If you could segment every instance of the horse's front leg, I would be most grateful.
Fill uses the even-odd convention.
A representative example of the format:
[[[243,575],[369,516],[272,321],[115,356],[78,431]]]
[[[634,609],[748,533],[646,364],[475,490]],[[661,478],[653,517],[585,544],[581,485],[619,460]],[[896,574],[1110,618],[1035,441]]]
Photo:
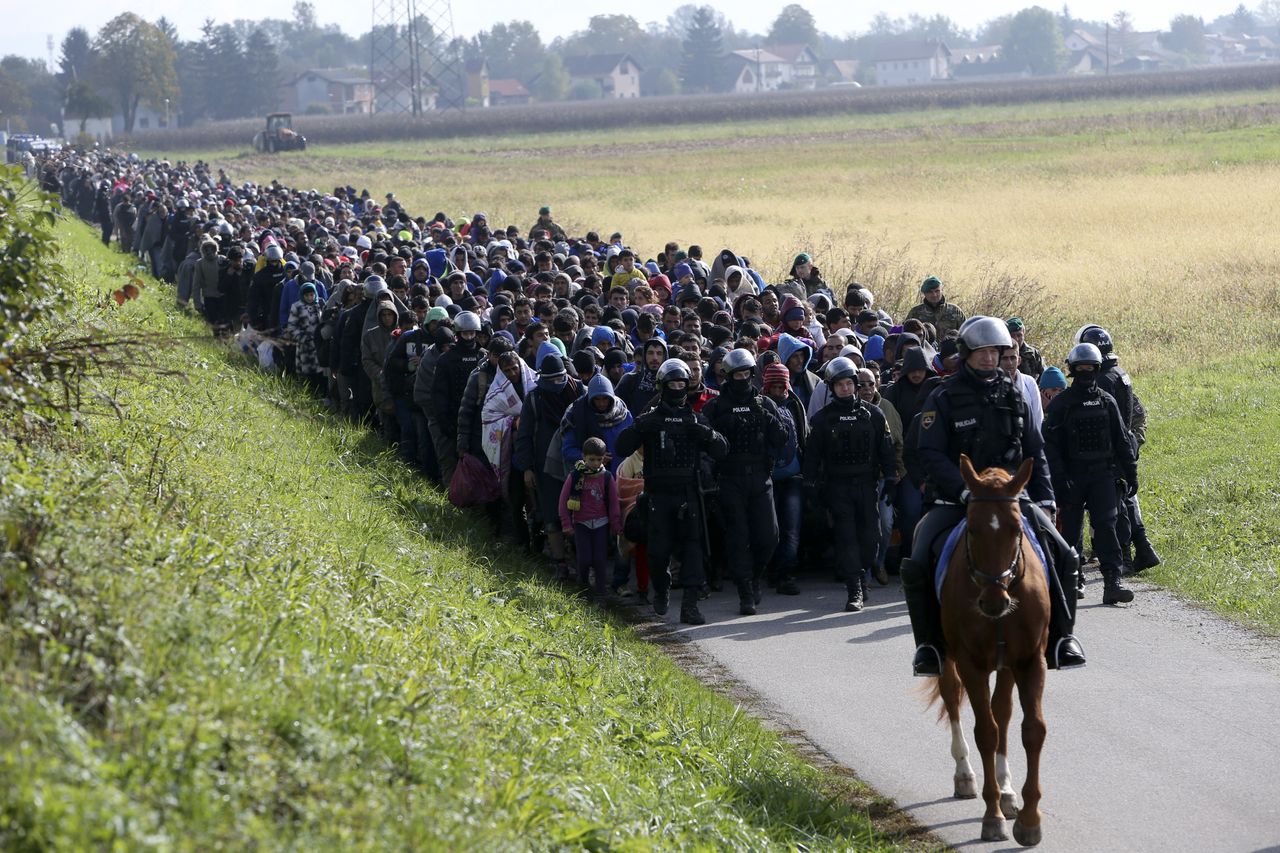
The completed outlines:
[[[1035,655],[1030,663],[1017,673],[1018,693],[1023,712],[1022,738],[1027,760],[1027,776],[1023,791],[1023,805],[1013,826],[1014,839],[1021,845],[1032,846],[1039,844],[1042,838],[1041,817],[1038,807],[1041,796],[1039,780],[1040,757],[1046,734],[1046,728],[1042,710],[1042,699],[1046,670],[1043,656]]]
[[[979,671],[966,662],[958,662],[958,668],[975,715],[974,738],[982,760],[984,776],[983,783],[983,798],[987,808],[983,818],[981,837],[982,841],[999,841],[1008,839],[1003,815],[1000,808],[999,789],[996,780],[995,756],[998,743],[998,730],[992,710],[988,671]]]
[[[945,661],[941,679],[940,690],[949,720],[951,732],[951,754],[955,762],[954,785],[954,797],[964,799],[976,798],[977,794],[976,776],[969,758],[969,749],[961,723],[961,682],[953,660],[949,658]]]
[[[1007,667],[997,671],[992,703],[993,713],[998,730],[998,742],[996,754],[996,780],[1000,793],[1001,811],[1005,817],[1011,819],[1018,815],[1018,801],[1013,785],[1008,762],[1008,733],[1012,710],[1012,696],[1015,680],[1013,672]]]

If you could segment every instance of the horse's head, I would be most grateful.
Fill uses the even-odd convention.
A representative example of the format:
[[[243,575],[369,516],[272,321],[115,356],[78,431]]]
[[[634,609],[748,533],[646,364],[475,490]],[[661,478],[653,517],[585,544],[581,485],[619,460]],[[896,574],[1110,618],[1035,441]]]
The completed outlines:
[[[1025,576],[1026,567],[1023,555],[1023,529],[1018,497],[1031,478],[1033,467],[1032,459],[1025,460],[1014,476],[999,468],[989,468],[980,473],[976,472],[966,454],[960,458],[960,470],[970,495],[966,508],[967,526],[965,550],[970,578],[979,590],[977,605],[979,611],[988,618],[997,619],[1007,615],[1018,603],[1009,591]]]

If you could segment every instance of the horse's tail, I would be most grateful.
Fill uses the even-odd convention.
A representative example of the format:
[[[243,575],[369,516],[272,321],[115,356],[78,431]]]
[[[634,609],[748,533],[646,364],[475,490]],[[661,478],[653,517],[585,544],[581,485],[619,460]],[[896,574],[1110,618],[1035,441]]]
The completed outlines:
[[[938,678],[931,678],[917,688],[925,702],[927,710],[936,703],[940,705],[937,720],[941,722],[948,719],[950,715],[947,699],[949,694],[954,697],[954,702],[957,712],[965,699],[965,690],[953,661],[948,656],[944,661],[943,675]]]

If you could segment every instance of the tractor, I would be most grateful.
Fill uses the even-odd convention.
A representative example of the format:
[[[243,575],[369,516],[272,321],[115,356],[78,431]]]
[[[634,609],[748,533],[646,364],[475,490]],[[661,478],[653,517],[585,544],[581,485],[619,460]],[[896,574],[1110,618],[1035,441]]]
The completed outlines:
[[[305,150],[307,142],[305,137],[292,129],[292,117],[290,113],[272,113],[267,116],[265,130],[257,132],[253,138],[253,149],[261,153],[273,153],[292,150]]]

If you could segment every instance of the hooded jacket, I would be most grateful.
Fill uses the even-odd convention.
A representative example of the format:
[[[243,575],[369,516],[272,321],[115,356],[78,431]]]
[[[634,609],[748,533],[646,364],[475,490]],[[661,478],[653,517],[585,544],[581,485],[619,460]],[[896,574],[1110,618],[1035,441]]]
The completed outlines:
[[[633,416],[641,413],[648,408],[649,404],[657,393],[656,372],[647,367],[645,356],[649,347],[657,347],[661,349],[665,361],[669,350],[664,339],[652,338],[644,344],[638,353],[633,371],[623,376],[616,390],[616,395],[621,398]]]
[[[921,348],[915,347],[909,349],[904,357],[902,370],[898,380],[884,390],[883,398],[894,407],[904,427],[909,426],[912,420],[920,411],[929,395],[942,380],[938,377],[927,360],[927,356]],[[917,385],[911,385],[906,376],[916,370],[926,370],[926,378]]]
[[[778,336],[777,349],[781,362],[790,369],[789,361],[792,355],[803,351],[805,355],[804,365],[798,373],[791,370],[791,383],[792,390],[806,408],[812,395],[820,380],[818,376],[808,369],[812,361],[813,350],[808,343],[790,334],[783,333]]]
[[[575,400],[566,413],[562,427],[563,442],[562,454],[565,465],[569,466],[582,459],[582,446],[588,438],[596,437],[604,441],[607,451],[612,457],[609,466],[610,472],[616,474],[622,459],[615,451],[618,436],[633,423],[634,418],[622,400],[616,396],[611,381],[602,374],[597,374],[588,382],[587,393]],[[596,411],[592,400],[605,396],[611,400],[611,410],[603,415]]]

